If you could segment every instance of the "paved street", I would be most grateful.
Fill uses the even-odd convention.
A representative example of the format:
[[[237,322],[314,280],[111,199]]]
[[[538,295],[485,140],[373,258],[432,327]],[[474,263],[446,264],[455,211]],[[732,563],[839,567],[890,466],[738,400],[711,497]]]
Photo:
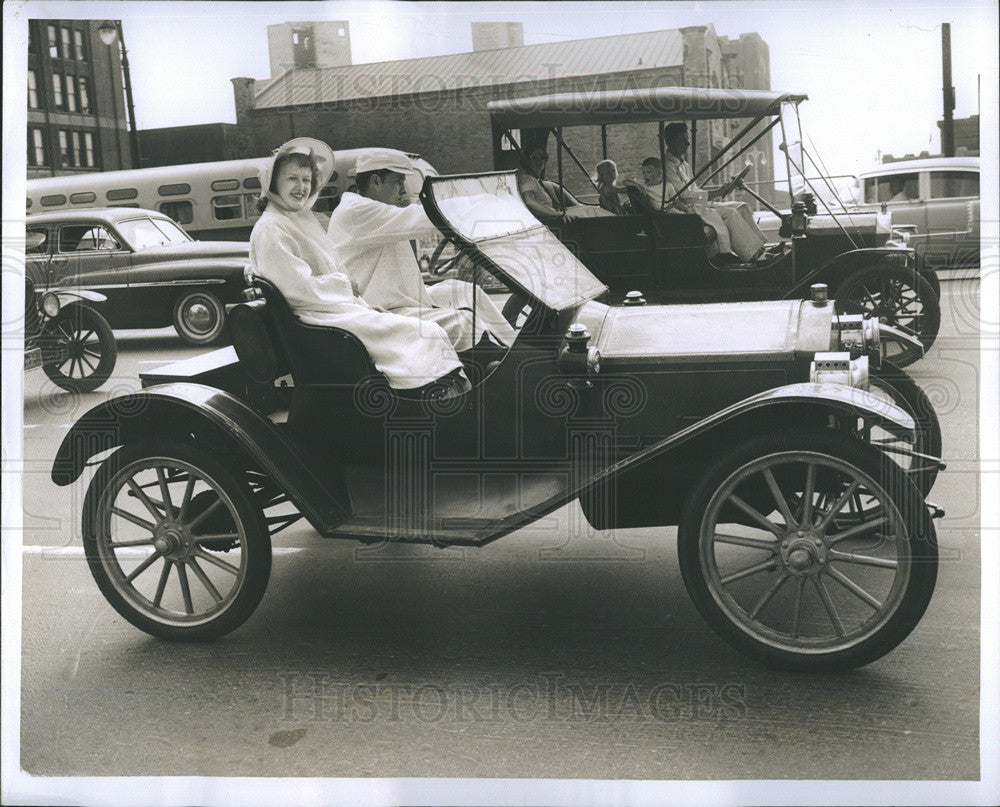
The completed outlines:
[[[24,545],[21,767],[34,775],[189,775],[390,777],[410,776],[627,779],[979,779],[979,541],[977,280],[944,282],[942,333],[929,356],[908,369],[939,409],[948,466],[930,497],[948,512],[937,524],[942,557],[937,589],[923,621],[899,648],[869,666],[845,675],[784,674],[760,668],[723,643],[700,619],[680,580],[673,529],[594,533],[575,505],[478,551],[417,546],[372,547],[321,540],[303,521],[277,536],[271,581],[260,608],[244,626],[218,642],[200,645],[174,644],[151,638],[121,619],[100,595],[83,558],[78,524],[84,484],[58,489],[49,479],[50,462],[69,425],[93,404],[138,386],[138,371],[201,352],[183,344],[172,330],[120,333],[116,376],[96,393],[75,398],[55,390],[39,369],[25,377]]]

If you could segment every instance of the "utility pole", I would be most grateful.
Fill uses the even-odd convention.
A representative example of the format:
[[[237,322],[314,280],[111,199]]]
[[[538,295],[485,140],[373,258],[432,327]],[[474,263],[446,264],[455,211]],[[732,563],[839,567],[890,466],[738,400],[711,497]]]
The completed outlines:
[[[943,83],[943,118],[941,130],[941,148],[943,157],[953,157],[955,152],[953,112],[955,107],[955,92],[952,83],[951,48],[950,23],[942,23],[942,61]]]

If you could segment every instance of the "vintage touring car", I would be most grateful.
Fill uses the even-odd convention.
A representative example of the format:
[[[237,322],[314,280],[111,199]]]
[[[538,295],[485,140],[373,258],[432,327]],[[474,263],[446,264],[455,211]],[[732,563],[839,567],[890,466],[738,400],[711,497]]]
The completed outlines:
[[[817,210],[811,200],[823,198],[819,191],[791,215],[784,215],[769,201],[742,183],[753,165],[740,162],[777,128],[784,140],[779,147],[785,158],[790,197],[793,180],[814,167],[799,132],[798,106],[807,95],[765,91],[655,86],[647,89],[557,94],[489,102],[496,170],[517,168],[524,149],[531,150],[555,141],[556,182],[544,183],[556,207],[581,209],[569,190],[597,191],[589,174],[597,160],[609,158],[609,140],[620,147],[640,136],[648,136],[649,154],[664,158],[662,134],[667,122],[682,121],[689,124],[693,156],[698,154],[699,134],[707,130],[713,156],[703,164],[692,164],[692,182],[663,195],[655,210],[645,194],[630,192],[631,210],[626,215],[579,217],[547,223],[580,260],[619,297],[633,289],[658,302],[701,302],[803,298],[813,283],[826,283],[842,312],[867,312],[918,337],[926,350],[932,344],[940,326],[939,284],[934,271],[901,242],[891,239],[891,217],[874,212],[843,215],[830,208]],[[661,213],[692,184],[709,182],[717,176],[726,179],[723,195],[741,188],[782,219],[781,240],[757,260],[737,265],[714,256],[702,220],[695,214]],[[887,344],[890,358],[899,366],[907,366],[923,354],[902,344]]]
[[[324,537],[481,547],[577,499],[594,528],[677,526],[679,561],[686,585],[708,623],[738,649],[766,663],[807,670],[845,669],[870,662],[897,646],[917,624],[931,597],[938,565],[933,517],[941,512],[923,498],[942,463],[927,447],[929,402],[901,388],[902,372],[878,366],[883,323],[839,316],[820,287],[812,299],[687,306],[609,306],[596,301],[607,289],[526,209],[518,196],[514,175],[507,173],[426,179],[422,199],[433,221],[474,263],[529,301],[516,341],[505,352],[483,343],[462,356],[474,387],[451,397],[437,385],[408,392],[391,389],[360,342],[346,331],[299,322],[276,288],[251,275],[246,301],[229,312],[234,346],[145,374],[142,391],[109,400],[80,417],[59,448],[51,474],[58,485],[69,485],[96,463],[83,506],[83,542],[95,581],[114,608],[134,625],[160,638],[206,639],[230,632],[248,619],[265,593],[274,533],[303,517]]]

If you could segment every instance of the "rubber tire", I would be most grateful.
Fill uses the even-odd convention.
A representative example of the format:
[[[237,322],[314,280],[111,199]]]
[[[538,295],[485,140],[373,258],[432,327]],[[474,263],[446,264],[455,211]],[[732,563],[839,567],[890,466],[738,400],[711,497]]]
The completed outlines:
[[[226,333],[226,314],[224,306],[213,292],[203,289],[183,293],[176,301],[173,310],[173,326],[182,339],[190,344],[200,346],[211,345],[221,341]],[[215,322],[212,328],[204,333],[194,330],[184,322],[182,311],[193,302],[200,302],[208,306],[214,316]]]
[[[43,327],[43,356],[46,349],[52,350],[44,343],[61,338],[55,334],[60,333],[62,324],[69,322],[74,334],[93,329],[97,337],[100,355],[96,369],[89,375],[80,379],[74,379],[62,373],[58,364],[51,362],[43,362],[43,369],[48,378],[59,387],[72,393],[85,393],[94,391],[107,381],[116,365],[117,355],[116,341],[111,327],[102,315],[88,306],[80,304],[72,304],[62,309],[53,319],[47,321]]]
[[[924,309],[924,320],[918,337],[922,343],[925,354],[933,344],[939,332],[941,321],[940,299],[926,279],[921,274],[894,266],[875,264],[860,269],[847,276],[837,287],[835,292],[836,310],[840,313],[861,313],[866,310],[857,301],[859,288],[866,280],[871,279],[875,281],[872,285],[887,277],[906,284],[914,288]],[[906,367],[921,357],[914,352],[892,356],[891,360],[898,367]],[[887,324],[894,325],[895,319],[890,317]]]
[[[712,465],[702,476],[689,497],[678,530],[678,554],[683,580],[698,611],[713,630],[737,650],[769,667],[803,672],[840,672],[871,663],[899,645],[916,626],[929,604],[936,581],[938,552],[934,528],[922,498],[897,465],[872,446],[833,431],[802,429],[774,431],[737,446]],[[752,638],[729,619],[712,596],[702,574],[699,558],[699,537],[701,520],[713,495],[731,474],[747,463],[774,453],[803,450],[822,452],[854,465],[877,481],[892,497],[910,531],[923,535],[923,539],[911,542],[913,557],[910,579],[900,605],[882,628],[857,645],[825,654],[802,654],[775,648]]]
[[[870,377],[883,383],[892,389],[896,403],[913,417],[917,425],[918,437],[913,450],[935,457],[941,457],[943,447],[941,425],[933,404],[919,385],[903,371],[888,361],[883,361],[880,369],[870,371]],[[927,497],[936,480],[939,471],[936,466],[909,476],[910,480],[914,483],[921,495]]]
[[[252,500],[246,486],[238,481],[233,473],[207,452],[183,442],[158,439],[150,439],[123,446],[103,462],[89,485],[84,501],[82,525],[85,553],[92,575],[105,598],[120,615],[140,630],[160,638],[181,641],[206,641],[218,638],[234,630],[245,622],[257,608],[266,590],[271,568],[271,550],[270,535],[261,509]],[[153,456],[162,456],[185,461],[201,470],[222,488],[236,506],[245,530],[248,570],[241,589],[229,607],[210,621],[191,627],[168,625],[149,617],[130,603],[119,591],[110,578],[100,558],[95,531],[97,512],[102,494],[117,472],[137,460]]]

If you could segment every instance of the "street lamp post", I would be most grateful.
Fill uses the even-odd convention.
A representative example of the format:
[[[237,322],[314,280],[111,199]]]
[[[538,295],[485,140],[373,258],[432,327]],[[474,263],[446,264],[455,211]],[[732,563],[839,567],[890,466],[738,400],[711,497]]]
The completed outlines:
[[[138,135],[137,131],[130,73],[126,47],[124,41],[120,20],[106,21],[98,30],[101,41],[106,45],[110,47],[117,38],[119,44],[124,86],[126,98],[129,131],[130,153],[133,168],[141,168],[141,160]]]

